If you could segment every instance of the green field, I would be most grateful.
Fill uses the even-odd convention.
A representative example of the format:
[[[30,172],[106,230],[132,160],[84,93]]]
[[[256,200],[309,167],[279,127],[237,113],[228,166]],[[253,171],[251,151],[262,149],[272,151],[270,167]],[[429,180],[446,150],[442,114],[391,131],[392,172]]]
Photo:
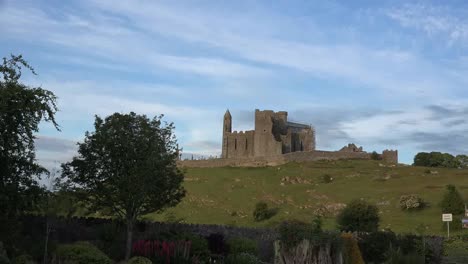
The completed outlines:
[[[377,204],[381,212],[381,228],[389,228],[396,232],[412,232],[421,224],[427,227],[427,234],[445,234],[441,220],[441,210],[438,206],[447,184],[454,184],[465,198],[468,193],[468,170],[403,166],[388,166],[375,161],[343,160],[339,161],[325,161],[302,163],[292,163],[275,167],[247,168],[230,167],[216,168],[186,168],[186,177],[184,185],[187,190],[187,195],[179,205],[161,214],[151,214],[146,217],[153,220],[173,221],[180,220],[187,223],[232,225],[239,226],[273,226],[285,219],[297,219],[310,222],[316,212],[325,213],[324,222],[326,229],[335,229],[336,225],[334,216],[344,204],[355,198],[362,198]],[[413,212],[402,211],[399,207],[399,197],[404,194],[417,194],[429,204],[427,208]],[[278,214],[269,220],[258,223],[253,221],[252,212],[257,201],[265,201],[271,206],[279,209]],[[331,183],[323,183],[322,178],[326,173],[334,179]],[[464,231],[453,231],[454,235]]]

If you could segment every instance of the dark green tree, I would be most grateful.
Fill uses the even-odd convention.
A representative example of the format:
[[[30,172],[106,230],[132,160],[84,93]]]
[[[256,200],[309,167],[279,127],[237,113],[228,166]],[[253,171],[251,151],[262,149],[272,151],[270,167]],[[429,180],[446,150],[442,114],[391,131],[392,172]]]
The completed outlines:
[[[133,229],[134,224],[140,216],[157,211],[159,212],[170,206],[174,206],[181,201],[185,194],[182,184],[184,176],[182,171],[178,169],[176,162],[178,157],[177,143],[173,131],[173,124],[161,123],[162,116],[150,119],[143,115],[138,115],[132,112],[128,114],[115,113],[104,120],[97,116],[94,124],[95,132],[86,132],[84,142],[79,144],[78,154],[71,162],[62,164],[63,178],[67,179],[68,187],[78,189],[84,196],[91,209],[109,213],[114,216],[125,220],[127,227],[126,259],[130,258]]]
[[[464,205],[465,206],[463,198],[454,185],[447,185],[446,188],[447,189],[444,195],[440,205],[442,209],[442,213],[451,213],[455,215],[463,214],[465,209]]]
[[[352,201],[338,214],[337,218],[337,222],[340,230],[345,231],[351,231],[374,232],[378,230],[380,218],[379,219],[378,208],[374,205],[369,203],[363,200],[358,199]]]
[[[56,97],[52,92],[38,87],[31,87],[20,82],[23,67],[35,74],[33,68],[20,56],[11,55],[10,58],[3,58],[3,62],[0,66],[0,72],[3,76],[0,80],[0,228],[0,237],[7,236],[12,231],[18,215],[30,210],[34,210],[42,190],[37,181],[42,174],[49,173],[45,168],[36,163],[35,152],[35,135],[39,130],[39,123],[44,120],[52,123],[58,131],[58,125],[55,120],[55,114],[57,110]]]

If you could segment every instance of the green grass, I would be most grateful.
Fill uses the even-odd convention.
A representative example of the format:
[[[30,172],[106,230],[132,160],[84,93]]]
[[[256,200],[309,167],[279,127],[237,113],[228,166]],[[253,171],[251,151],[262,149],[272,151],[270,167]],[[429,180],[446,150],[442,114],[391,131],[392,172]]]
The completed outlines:
[[[186,223],[209,224],[219,224],[241,226],[274,226],[285,219],[296,219],[310,222],[314,216],[314,211],[321,206],[339,207],[353,199],[362,198],[377,204],[381,212],[381,228],[388,228],[399,233],[412,232],[421,224],[426,226],[428,234],[445,234],[441,220],[441,211],[437,204],[442,198],[446,184],[454,184],[465,197],[468,193],[468,170],[430,168],[434,173],[427,173],[428,168],[423,167],[401,166],[393,167],[383,166],[377,161],[344,160],[340,161],[325,161],[302,163],[292,163],[275,167],[247,168],[226,167],[220,168],[186,168],[186,179],[184,185],[187,190],[187,195],[179,205],[161,214],[151,214],[145,217],[153,220],[182,219]],[[417,194],[429,203],[429,207],[415,212],[404,212],[399,207],[399,197],[404,194]],[[253,221],[252,213],[257,201],[265,201],[272,207],[279,207],[279,213],[269,220],[258,223]],[[335,218],[332,211],[324,219],[325,229],[336,229]],[[333,177],[332,183],[322,183],[322,177],[325,173]],[[290,180],[282,185],[284,177],[299,178],[300,183],[294,183]],[[453,233],[463,233],[464,229]]]

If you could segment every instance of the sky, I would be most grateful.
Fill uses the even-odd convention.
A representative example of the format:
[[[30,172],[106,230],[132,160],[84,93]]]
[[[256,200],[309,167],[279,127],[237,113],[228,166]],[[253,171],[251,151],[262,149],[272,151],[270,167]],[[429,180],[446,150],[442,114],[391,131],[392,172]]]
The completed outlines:
[[[219,155],[221,151],[222,123],[224,113],[228,108],[233,116],[233,130],[253,130],[254,109],[288,111],[290,120],[315,126],[317,150],[337,150],[349,143],[355,143],[368,151],[398,148],[400,162],[411,164],[415,154],[422,151],[440,151],[455,154],[468,153],[468,3],[461,1],[224,1],[87,0],[65,1],[58,0],[10,1],[0,0],[0,57],[21,53],[39,75],[25,75],[23,82],[53,91],[58,97],[59,112],[55,115],[62,131],[57,131],[49,124],[42,123],[36,143],[38,161],[49,169],[76,156],[76,142],[82,141],[86,131],[92,131],[95,114],[104,117],[116,112],[125,113],[132,111],[150,116],[164,114],[164,120],[174,122],[177,139],[185,154]]]

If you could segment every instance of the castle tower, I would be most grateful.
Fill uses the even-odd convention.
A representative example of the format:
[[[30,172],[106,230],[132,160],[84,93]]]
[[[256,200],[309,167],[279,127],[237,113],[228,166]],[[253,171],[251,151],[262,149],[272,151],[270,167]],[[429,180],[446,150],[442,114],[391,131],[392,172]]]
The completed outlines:
[[[223,131],[222,150],[222,158],[228,158],[228,136],[232,131],[232,117],[229,111],[230,110],[227,110],[224,116],[223,125]]]

